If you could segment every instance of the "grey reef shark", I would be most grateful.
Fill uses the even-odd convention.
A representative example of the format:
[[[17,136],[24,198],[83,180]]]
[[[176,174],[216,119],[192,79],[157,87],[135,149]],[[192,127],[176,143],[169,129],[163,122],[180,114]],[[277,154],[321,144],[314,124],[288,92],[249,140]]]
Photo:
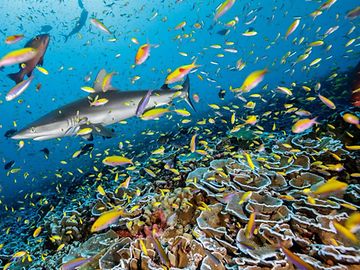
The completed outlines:
[[[86,97],[61,107],[47,114],[13,135],[11,139],[32,139],[37,141],[77,135],[80,130],[85,129],[90,130],[89,134],[84,134],[84,139],[91,139],[93,134],[100,135],[104,137],[112,137],[115,135],[107,126],[135,116],[139,116],[139,111],[145,112],[153,108],[165,105],[171,105],[176,97],[182,98],[194,109],[188,93],[190,89],[189,77],[186,77],[181,90],[170,89],[165,83],[159,90],[120,91],[112,87],[109,82],[106,91],[104,91],[104,81],[108,75],[103,68],[98,74],[93,86],[93,93]],[[104,104],[97,106],[92,105],[96,101],[105,100]]]

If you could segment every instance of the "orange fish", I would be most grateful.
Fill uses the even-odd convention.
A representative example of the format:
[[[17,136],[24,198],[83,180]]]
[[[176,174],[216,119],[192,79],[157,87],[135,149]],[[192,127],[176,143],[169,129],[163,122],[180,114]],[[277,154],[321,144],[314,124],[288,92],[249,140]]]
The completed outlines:
[[[136,65],[140,65],[144,63],[148,58],[150,55],[150,49],[151,45],[147,43],[139,47],[139,48],[136,54],[135,59],[135,63]]]
[[[14,35],[6,37],[5,42],[7,44],[14,44],[18,42],[24,38],[24,35],[20,34],[16,35]]]
[[[196,60],[194,60],[194,62],[188,65],[184,65],[179,67],[172,72],[166,77],[165,84],[171,84],[179,81],[182,79],[191,72],[192,69],[199,67],[199,65],[196,65]]]

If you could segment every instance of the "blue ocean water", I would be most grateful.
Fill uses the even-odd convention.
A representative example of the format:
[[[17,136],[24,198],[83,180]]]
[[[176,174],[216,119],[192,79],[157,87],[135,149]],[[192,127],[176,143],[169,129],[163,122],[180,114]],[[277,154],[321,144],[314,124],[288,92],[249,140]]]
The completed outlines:
[[[274,119],[261,116],[268,111],[287,111],[283,104],[292,103],[297,107],[311,111],[312,115],[325,125],[327,118],[352,108],[350,101],[351,91],[348,80],[350,72],[359,62],[359,18],[352,19],[346,18],[346,13],[358,6],[356,1],[339,0],[315,18],[311,16],[325,1],[306,0],[290,1],[271,0],[265,1],[236,1],[232,8],[215,22],[214,13],[221,1],[187,1],[183,0],[159,1],[148,1],[32,0],[2,0],[0,13],[3,21],[0,31],[1,41],[13,34],[23,34],[25,38],[12,46],[0,41],[0,54],[4,55],[13,50],[22,48],[27,41],[39,34],[49,33],[50,42],[44,58],[43,67],[50,73],[46,75],[35,69],[33,82],[21,96],[9,102],[5,100],[5,95],[15,84],[5,75],[18,71],[18,65],[6,66],[0,73],[1,92],[0,96],[1,124],[0,154],[3,165],[15,160],[11,169],[0,168],[0,211],[5,218],[10,213],[33,211],[28,202],[30,194],[40,193],[62,197],[71,196],[64,191],[74,184],[80,189],[84,174],[102,171],[104,152],[114,154],[120,149],[120,153],[138,162],[138,168],[149,157],[150,153],[162,145],[158,140],[160,136],[180,140],[190,142],[191,130],[204,130],[199,121],[207,120],[206,127],[214,132],[207,140],[215,140],[217,130],[225,133],[233,127],[230,123],[231,112],[227,109],[220,111],[208,105],[228,106],[237,105],[236,118],[245,119],[250,115],[257,115],[266,132],[291,133],[294,117],[288,114],[280,115]],[[112,78],[112,85],[120,91],[159,89],[163,84],[168,73],[180,66],[192,63],[195,59],[199,67],[189,74],[191,88],[190,95],[197,94],[200,98],[199,102],[193,101],[196,111],[192,110],[185,101],[174,102],[175,109],[187,109],[191,114],[189,123],[182,123],[183,117],[175,114],[155,120],[145,121],[135,117],[127,119],[127,123],[111,125],[117,135],[109,140],[96,135],[93,141],[89,142],[78,136],[40,141],[24,140],[24,146],[19,150],[19,142],[3,136],[10,129],[21,129],[50,111],[88,95],[79,88],[86,85],[91,86],[101,68],[118,73]],[[254,100],[257,104],[254,110],[244,108],[245,102],[229,89],[240,87],[248,75],[254,71],[268,69],[262,82],[250,92],[240,95],[248,101]],[[149,58],[142,64],[133,68],[135,55],[141,44],[153,44]],[[324,45],[313,47],[308,59],[293,65],[297,58],[305,52],[310,43],[319,40],[324,41]],[[93,154],[72,158],[73,153],[88,143],[94,144]],[[77,23],[83,11],[89,12],[80,31],[65,39]],[[318,93],[325,95],[337,105],[336,110],[329,110],[317,97]],[[105,33],[91,23],[91,17],[100,20],[113,34]],[[296,18],[300,18],[300,23],[296,30],[285,40],[285,33]],[[287,96],[275,90],[279,85],[293,89],[293,96]],[[247,65],[241,70],[236,69],[236,63],[240,58]],[[257,31],[255,36],[243,36],[247,29]],[[326,36],[326,31],[332,27],[339,27],[334,33]],[[320,92],[313,91],[319,81],[323,86]],[[343,85],[340,92],[334,92],[333,85]],[[322,59],[317,65],[309,66],[317,57]],[[304,85],[312,88],[310,94],[300,87]],[[219,90],[226,90],[224,98],[219,97]],[[250,98],[250,94],[260,94],[263,101],[256,97]],[[216,124],[209,123],[208,118],[216,118]],[[224,25],[234,19],[235,26]],[[179,29],[174,28],[182,22],[187,23]],[[48,156],[42,151],[44,147],[50,151]],[[228,28],[228,35],[218,32]],[[14,223],[2,228],[20,226]],[[41,84],[39,91],[35,89],[37,84]],[[309,97],[315,97],[315,101],[305,99]],[[274,122],[278,126],[272,131]]]

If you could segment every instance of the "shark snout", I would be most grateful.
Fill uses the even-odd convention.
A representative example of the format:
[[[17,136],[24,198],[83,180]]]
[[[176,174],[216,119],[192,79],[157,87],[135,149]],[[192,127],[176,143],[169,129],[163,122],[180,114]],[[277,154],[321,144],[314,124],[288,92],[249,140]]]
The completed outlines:
[[[11,139],[18,140],[31,138],[31,136],[29,136],[30,134],[26,129],[22,129],[24,130],[21,130],[17,132],[12,136],[11,135]]]

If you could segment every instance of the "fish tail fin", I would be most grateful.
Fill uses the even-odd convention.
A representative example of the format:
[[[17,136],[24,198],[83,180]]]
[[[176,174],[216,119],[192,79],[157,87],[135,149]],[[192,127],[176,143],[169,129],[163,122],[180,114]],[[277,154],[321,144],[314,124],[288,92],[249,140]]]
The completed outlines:
[[[196,110],[194,106],[190,97],[190,83],[189,76],[187,76],[184,83],[182,84],[183,90],[182,90],[184,94],[184,98],[185,100],[192,109],[196,112]]]
[[[8,74],[7,76],[17,84],[21,82],[22,81],[23,81],[24,76],[20,70],[19,72],[15,73]]]
[[[201,65],[196,64],[197,60],[197,58],[195,58],[191,65],[195,68],[201,67]]]
[[[317,121],[318,117],[315,117],[313,118],[314,124],[320,125],[321,123]]]

